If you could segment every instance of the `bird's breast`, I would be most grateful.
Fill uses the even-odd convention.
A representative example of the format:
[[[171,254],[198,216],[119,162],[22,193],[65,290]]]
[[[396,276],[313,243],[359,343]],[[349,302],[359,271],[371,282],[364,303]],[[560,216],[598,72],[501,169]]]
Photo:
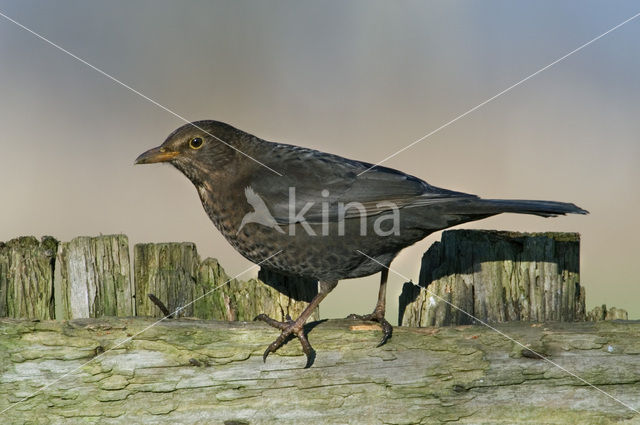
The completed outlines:
[[[217,193],[210,190],[205,186],[199,186],[197,189],[204,209],[210,219],[222,234],[228,239],[232,234],[236,232],[242,220],[242,218],[246,213],[240,203],[236,201],[227,194]]]

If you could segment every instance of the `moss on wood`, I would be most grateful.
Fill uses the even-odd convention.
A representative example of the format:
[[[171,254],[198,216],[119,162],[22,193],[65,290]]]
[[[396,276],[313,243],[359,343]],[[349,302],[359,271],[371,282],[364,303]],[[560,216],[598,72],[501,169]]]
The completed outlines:
[[[54,263],[57,247],[57,242],[53,237],[45,236],[39,241],[33,237],[22,237],[14,239],[6,243],[0,243],[0,316],[19,318],[50,319],[54,317],[53,292],[53,281]]]

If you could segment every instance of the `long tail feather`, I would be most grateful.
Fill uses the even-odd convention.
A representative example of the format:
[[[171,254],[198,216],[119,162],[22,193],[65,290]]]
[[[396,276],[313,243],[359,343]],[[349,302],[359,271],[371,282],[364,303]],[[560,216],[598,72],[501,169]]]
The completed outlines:
[[[502,213],[513,213],[530,214],[545,217],[554,217],[559,215],[572,214],[588,214],[588,212],[572,203],[550,201],[532,200],[518,200],[486,199],[477,198],[454,203],[448,211],[463,214],[491,215]]]

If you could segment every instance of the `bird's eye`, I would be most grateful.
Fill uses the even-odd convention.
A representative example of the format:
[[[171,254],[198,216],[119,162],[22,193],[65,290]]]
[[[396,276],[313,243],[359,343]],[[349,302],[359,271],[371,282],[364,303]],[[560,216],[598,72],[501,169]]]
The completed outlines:
[[[197,137],[190,140],[189,145],[192,149],[198,149],[202,147],[203,143],[203,142],[202,138],[198,137]]]

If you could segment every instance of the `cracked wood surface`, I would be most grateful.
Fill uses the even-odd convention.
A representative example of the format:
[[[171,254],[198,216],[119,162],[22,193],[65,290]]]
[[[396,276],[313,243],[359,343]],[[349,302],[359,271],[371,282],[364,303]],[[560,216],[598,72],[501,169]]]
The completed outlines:
[[[640,423],[634,412],[534,355],[538,352],[637,409],[640,405],[640,322],[554,323],[541,324],[519,323],[498,324],[496,328],[528,346],[526,350],[486,327],[396,328],[392,339],[383,347],[374,349],[379,337],[379,328],[359,321],[337,320],[312,323],[309,337],[318,354],[313,368],[303,369],[305,361],[297,341],[292,341],[262,363],[261,354],[278,333],[262,323],[220,322],[187,319],[165,320],[137,335],[155,321],[150,318],[107,318],[38,322],[0,318],[0,411],[71,371],[69,375],[0,415],[1,424],[134,423],[167,424],[415,424],[464,423],[589,424]],[[134,338],[111,350],[116,344],[135,334]]]

